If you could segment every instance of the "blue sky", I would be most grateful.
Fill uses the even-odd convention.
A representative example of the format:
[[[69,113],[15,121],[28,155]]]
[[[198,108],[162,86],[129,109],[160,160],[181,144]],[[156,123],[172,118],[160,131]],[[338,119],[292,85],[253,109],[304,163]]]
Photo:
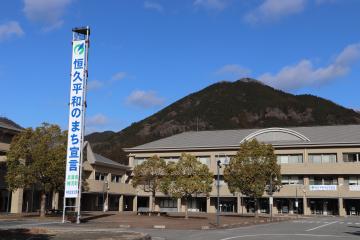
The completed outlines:
[[[273,86],[295,94],[308,93],[323,97],[350,108],[360,109],[358,97],[360,72],[360,0],[342,0],[251,0],[247,1],[229,0],[114,0],[110,1],[82,0],[6,0],[0,2],[0,115],[10,118],[25,127],[35,127],[43,122],[58,123],[63,129],[67,126],[71,55],[71,28],[78,26],[90,25],[92,31],[89,61],[89,82],[87,120],[87,132],[110,130],[117,131],[152,114],[184,96],[221,80],[233,81],[242,77],[253,77]]]

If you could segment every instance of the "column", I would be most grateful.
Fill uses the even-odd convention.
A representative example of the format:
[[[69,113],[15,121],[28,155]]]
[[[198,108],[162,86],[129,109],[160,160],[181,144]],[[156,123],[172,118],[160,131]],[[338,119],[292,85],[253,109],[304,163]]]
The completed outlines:
[[[137,212],[137,196],[134,196],[133,201],[133,212]]]
[[[124,199],[124,195],[120,195],[119,200],[119,212],[123,212]]]
[[[178,212],[182,212],[182,209],[181,198],[178,198],[177,201],[177,210]]]
[[[338,210],[339,216],[346,216],[346,211],[343,203],[343,199],[341,196],[338,200],[338,208],[339,206]]]
[[[207,208],[206,206],[206,212],[209,213],[211,212],[211,199],[212,198],[208,197],[206,199]]]
[[[52,197],[52,209],[57,210],[59,209],[59,192],[53,192]]]
[[[11,213],[20,213],[22,212],[23,194],[23,189],[21,188],[12,192],[11,203]]]
[[[303,214],[306,215],[311,215],[309,206],[308,205],[307,198],[305,197],[303,197]]]
[[[237,212],[238,214],[242,213],[242,206],[243,208],[241,198],[240,196],[240,193],[238,193],[237,196]]]
[[[149,196],[149,211],[156,211],[154,210],[156,209],[152,209],[153,205],[153,199],[154,201],[153,196]],[[155,208],[155,204],[154,207]]]
[[[294,201],[291,199],[289,199],[289,214],[294,214]]]
[[[278,214],[277,203],[276,205],[277,201],[276,202],[274,197],[273,201],[272,210],[273,215],[274,215]]]

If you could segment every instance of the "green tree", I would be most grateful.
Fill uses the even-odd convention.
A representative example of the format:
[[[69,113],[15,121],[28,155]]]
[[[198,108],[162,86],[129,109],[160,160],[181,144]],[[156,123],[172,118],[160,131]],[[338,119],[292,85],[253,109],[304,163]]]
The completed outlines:
[[[209,168],[204,164],[200,163],[193,155],[182,153],[180,160],[176,163],[171,163],[167,165],[167,169],[168,173],[164,179],[162,186],[164,192],[175,198],[181,198],[185,200],[185,219],[188,219],[188,200],[192,198],[195,195],[200,194],[204,194],[208,195],[212,188],[213,174],[209,172]]]
[[[280,165],[277,164],[276,157],[272,145],[260,143],[255,139],[251,140],[251,141],[242,143],[239,150],[236,155],[231,159],[229,164],[224,168],[224,180],[227,182],[229,189],[232,193],[239,192],[254,199],[255,201],[255,216],[257,216],[258,204],[258,199],[263,196],[264,192],[270,189],[269,186],[271,180],[272,182],[272,192],[277,191],[281,185]]]
[[[41,201],[40,216],[45,216],[46,193],[58,190],[63,187],[65,174],[66,156],[66,142],[67,136],[66,132],[62,132],[59,126],[43,123],[42,125],[34,130],[31,128],[26,129],[18,135],[14,137],[11,143],[9,152],[7,154],[7,165],[8,169],[6,179],[10,189],[11,190],[28,187],[35,185],[41,192]]]
[[[161,182],[163,178],[166,173],[166,162],[162,159],[155,155],[153,156],[134,168],[133,175],[134,173],[132,184],[134,187],[141,186],[145,192],[151,192],[153,200],[150,207],[150,211],[155,211],[155,202],[156,192],[161,190]]]

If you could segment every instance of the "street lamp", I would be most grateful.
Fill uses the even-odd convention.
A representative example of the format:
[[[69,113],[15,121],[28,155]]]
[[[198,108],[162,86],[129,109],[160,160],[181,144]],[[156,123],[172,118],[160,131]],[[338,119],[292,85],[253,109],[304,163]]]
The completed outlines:
[[[218,227],[220,222],[220,220],[219,222],[220,206],[220,176],[221,161],[219,158],[217,161],[217,206],[216,223]]]

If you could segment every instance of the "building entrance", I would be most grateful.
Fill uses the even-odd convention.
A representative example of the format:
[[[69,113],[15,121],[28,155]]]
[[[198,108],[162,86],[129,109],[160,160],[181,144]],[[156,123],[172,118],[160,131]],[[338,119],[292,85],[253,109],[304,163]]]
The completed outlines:
[[[311,214],[318,215],[338,215],[338,200],[336,199],[309,199],[310,208]]]

